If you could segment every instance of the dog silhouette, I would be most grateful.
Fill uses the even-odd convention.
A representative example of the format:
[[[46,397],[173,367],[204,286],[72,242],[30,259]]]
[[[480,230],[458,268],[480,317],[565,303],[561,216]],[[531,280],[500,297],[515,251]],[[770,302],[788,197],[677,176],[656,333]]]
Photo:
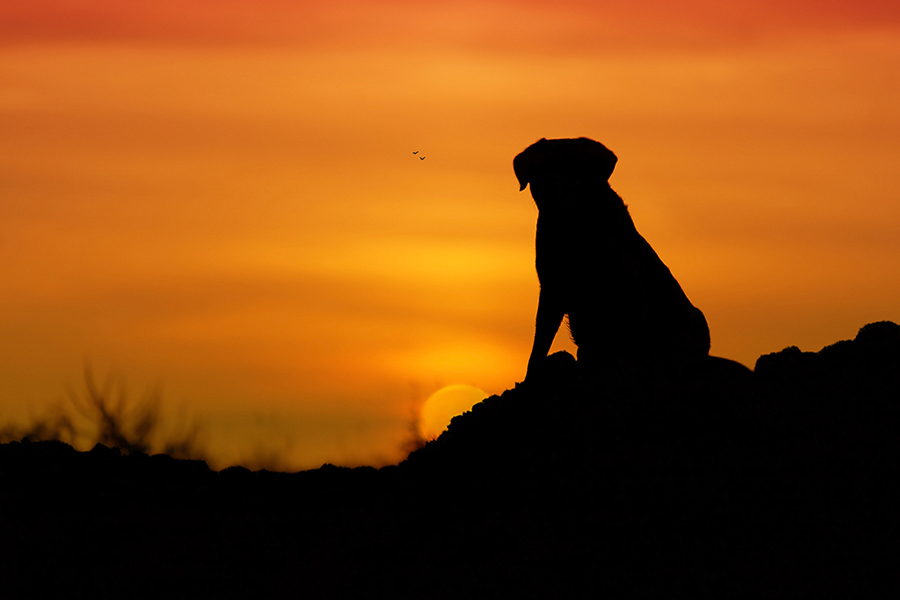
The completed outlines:
[[[646,240],[638,232],[623,200],[607,183],[618,160],[614,153],[598,142],[585,138],[540,140],[515,157],[513,167],[522,192],[528,185],[538,209],[536,233],[536,266],[540,289],[533,346],[528,363],[526,381],[539,369],[565,316],[571,336],[578,348],[578,358],[605,364],[637,360],[664,363],[699,359],[708,355],[710,347],[709,328],[704,314],[691,303],[673,275]]]

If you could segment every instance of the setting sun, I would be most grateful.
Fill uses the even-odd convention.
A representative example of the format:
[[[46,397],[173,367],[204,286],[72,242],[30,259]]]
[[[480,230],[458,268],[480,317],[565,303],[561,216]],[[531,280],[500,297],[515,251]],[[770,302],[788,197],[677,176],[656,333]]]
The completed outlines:
[[[470,410],[474,405],[487,397],[485,392],[473,386],[462,384],[457,384],[445,387],[435,393],[426,401],[421,410],[419,425],[420,432],[424,440],[430,440],[439,436],[448,426],[452,418]]]

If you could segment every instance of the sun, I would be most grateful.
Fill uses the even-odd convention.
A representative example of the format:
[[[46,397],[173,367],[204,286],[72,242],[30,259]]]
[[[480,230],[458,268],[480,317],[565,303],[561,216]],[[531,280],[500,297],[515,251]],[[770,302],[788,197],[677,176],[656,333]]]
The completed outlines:
[[[425,440],[432,440],[439,436],[447,427],[453,417],[461,414],[471,409],[473,405],[488,397],[485,392],[474,386],[462,384],[455,384],[440,389],[427,399],[421,410],[419,422],[419,429],[422,436]]]

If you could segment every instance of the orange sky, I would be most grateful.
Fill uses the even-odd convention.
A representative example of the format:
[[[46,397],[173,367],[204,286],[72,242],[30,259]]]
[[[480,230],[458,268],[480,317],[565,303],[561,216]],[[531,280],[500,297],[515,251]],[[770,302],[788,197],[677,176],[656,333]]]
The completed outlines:
[[[86,359],[99,375],[115,369],[135,392],[161,380],[168,405],[202,420],[213,465],[278,458],[281,468],[389,462],[401,459],[410,416],[431,392],[458,382],[498,394],[524,376],[538,290],[532,262],[535,210],[527,191],[520,194],[510,165],[514,155],[541,137],[589,136],[608,145],[621,159],[610,183],[627,201],[636,223],[710,321],[714,353],[752,365],[758,355],[793,344],[814,351],[877,319],[900,320],[900,169],[900,6],[895,2],[686,2],[256,2],[69,1],[0,4],[0,422],[21,420],[76,387]]]

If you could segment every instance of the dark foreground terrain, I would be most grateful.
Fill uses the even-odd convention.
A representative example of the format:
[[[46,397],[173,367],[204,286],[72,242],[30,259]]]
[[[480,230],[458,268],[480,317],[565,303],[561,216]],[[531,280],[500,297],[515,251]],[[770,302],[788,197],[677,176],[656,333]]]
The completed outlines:
[[[864,326],[856,337],[808,354],[793,348],[761,357],[752,373],[722,361],[690,373],[663,374],[638,368],[588,373],[567,354],[549,356],[544,378],[489,398],[455,420],[446,433],[394,467],[345,469],[329,466],[294,474],[229,469],[214,473],[202,462],[119,452],[102,446],[81,453],[60,442],[18,442],[0,445],[0,597],[145,598],[545,598],[671,596],[680,593],[711,597],[895,597],[900,587],[900,507],[896,490],[900,465],[900,326],[885,321]]]

